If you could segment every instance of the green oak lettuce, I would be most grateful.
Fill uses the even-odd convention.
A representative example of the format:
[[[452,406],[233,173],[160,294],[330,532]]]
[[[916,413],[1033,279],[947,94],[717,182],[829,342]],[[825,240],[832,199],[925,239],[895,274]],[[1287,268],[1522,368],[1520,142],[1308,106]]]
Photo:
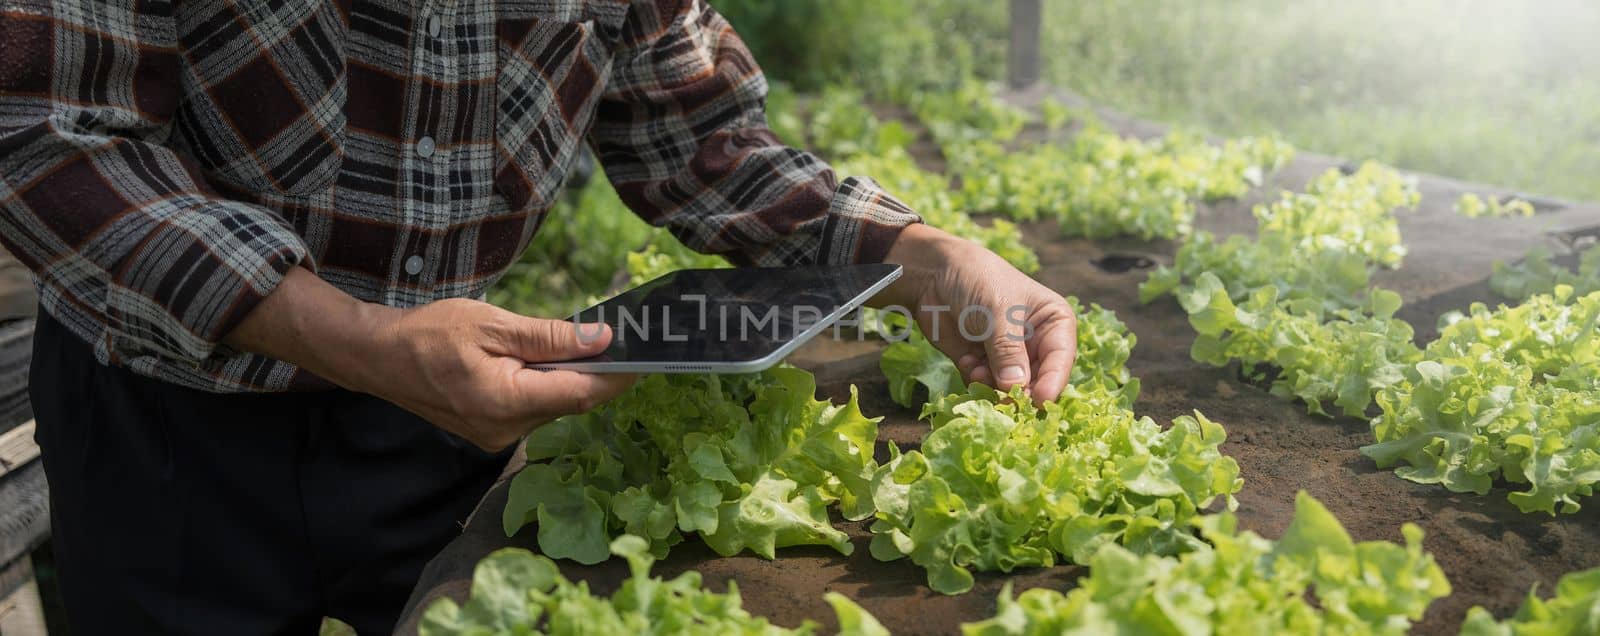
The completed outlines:
[[[1523,305],[1492,310],[1481,304],[1472,305],[1468,314],[1446,315],[1440,338],[1427,347],[1423,360],[1406,369],[1403,380],[1387,388],[1376,397],[1382,413],[1371,421],[1376,443],[1361,449],[1381,467],[1398,466],[1397,474],[1412,481],[1442,485],[1453,491],[1485,494],[1498,478],[1514,487],[1507,498],[1525,512],[1575,512],[1600,482],[1600,311],[1600,293],[1577,297],[1564,285],[1550,295],[1535,296]]]
[[[1240,138],[1213,145],[1196,133],[1177,131],[1152,141],[1118,135],[1085,110],[1067,108],[1050,99],[1041,104],[1042,123],[1053,133],[1075,118],[1083,124],[1067,142],[1014,142],[1032,118],[1029,114],[1003,101],[990,86],[969,82],[953,91],[920,95],[908,105],[930,132],[948,162],[946,173],[961,183],[955,195],[956,209],[1000,214],[1019,221],[1054,218],[1065,235],[1098,238],[1124,235],[1169,238],[1190,234],[1195,212],[1193,199],[1213,200],[1239,196],[1262,183],[1265,175],[1287,163],[1294,153],[1289,146],[1273,138]]]
[[[1259,231],[1253,239],[1237,235],[1222,241],[1201,232],[1182,247],[1172,268],[1159,268],[1140,288],[1141,301],[1148,302],[1168,294],[1176,296],[1198,334],[1190,352],[1194,360],[1220,366],[1239,359],[1246,375],[1256,381],[1272,377],[1272,393],[1304,400],[1312,413],[1326,414],[1329,401],[1348,415],[1365,417],[1375,393],[1401,381],[1405,370],[1421,358],[1411,325],[1393,317],[1402,304],[1397,293],[1368,285],[1374,266],[1397,266],[1405,253],[1393,213],[1395,208],[1414,207],[1420,199],[1413,180],[1370,161],[1348,176],[1332,169],[1312,182],[1302,194],[1284,194],[1277,202],[1254,209]]]
[[[1491,614],[1481,606],[1470,609],[1461,631],[1462,636],[1552,636],[1574,634],[1600,634],[1600,567],[1563,575],[1557,584],[1555,596],[1547,600],[1538,597],[1537,588],[1531,589],[1524,603],[1512,617],[1502,622],[1496,622]]]
[[[1474,193],[1464,193],[1458,200],[1454,207],[1456,213],[1468,218],[1481,218],[1532,217],[1536,212],[1535,207],[1527,201],[1513,197],[1506,199],[1496,195],[1489,195],[1482,197]]]
[[[1498,261],[1494,264],[1489,286],[1502,297],[1520,302],[1535,295],[1552,293],[1559,284],[1572,287],[1577,295],[1584,295],[1600,290],[1600,245],[1593,245],[1579,253],[1578,267],[1575,272],[1554,263],[1552,253],[1544,247],[1537,247],[1529,251],[1522,262],[1510,265]]]
[[[644,539],[625,535],[610,543],[607,551],[627,559],[632,574],[609,599],[593,595],[585,583],[566,580],[552,560],[519,548],[499,549],[476,564],[469,597],[463,606],[446,597],[427,607],[419,625],[420,636],[458,636],[618,634],[702,635],[741,634],[751,636],[809,635],[818,627],[809,621],[793,629],[777,626],[744,610],[736,582],[729,580],[727,593],[704,591],[699,573],[690,571],[668,581],[648,574],[654,560]],[[844,596],[830,594],[827,599],[834,607],[846,636],[886,636],[888,632],[871,616]]]
[[[1097,238],[1124,236],[1170,238],[1187,235],[1193,230],[1194,201],[1239,196],[1260,183],[1265,175],[1287,162],[1293,151],[1274,139],[1237,139],[1215,147],[1196,135],[1176,132],[1151,142],[1122,136],[1091,120],[1067,143],[1034,143],[1014,149],[992,139],[962,140],[958,143],[943,143],[951,174],[961,177],[959,200],[964,208],[1001,214],[1021,221],[1055,218],[1064,235]]]
[[[1079,308],[1079,359],[1071,384],[1059,400],[1037,405],[1019,390],[1005,396],[979,384],[961,387],[952,363],[919,336],[891,345],[881,363],[896,399],[907,405],[917,384],[926,387],[931,398],[921,411],[933,428],[918,449],[903,453],[891,447],[891,459],[877,470],[872,486],[876,518],[871,527],[873,556],[883,560],[907,558],[927,570],[930,587],[943,593],[961,593],[972,587],[972,572],[1053,565],[1059,557],[1082,564],[1103,545],[1116,543],[1142,553],[1172,554],[1201,547],[1188,522],[1219,497],[1231,508],[1241,484],[1236,463],[1218,451],[1226,436],[1222,428],[1199,414],[1181,417],[1165,427],[1130,411],[1139,387],[1124,366],[1135,340],[1112,313],[1096,306],[1086,313]]]
[[[1269,285],[1255,289],[1242,304],[1235,304],[1222,282],[1210,272],[1203,272],[1191,287],[1177,294],[1197,333],[1190,355],[1197,361],[1221,367],[1233,359],[1243,362],[1245,375],[1260,381],[1272,375],[1271,392],[1280,397],[1302,399],[1311,413],[1327,414],[1325,403],[1330,402],[1348,415],[1364,417],[1375,393],[1402,380],[1406,368],[1420,359],[1422,353],[1412,344],[1413,330],[1409,324],[1392,317],[1401,304],[1397,293],[1374,288],[1363,311],[1335,310],[1324,318],[1291,312],[1279,301],[1277,288]]]
[[[1090,560],[1090,573],[1067,593],[1043,588],[1030,589],[1015,597],[1008,586],[1001,596],[996,617],[962,626],[968,636],[1087,634],[1404,634],[1434,600],[1450,594],[1450,584],[1431,556],[1422,551],[1422,531],[1411,523],[1403,526],[1404,546],[1382,541],[1355,542],[1331,514],[1316,500],[1302,493],[1296,499],[1296,515],[1282,538],[1275,542],[1239,529],[1231,513],[1194,519],[1209,546],[1176,556],[1140,555],[1114,544],[1099,549]]]
[[[1125,366],[1138,339],[1112,311],[1095,304],[1085,307],[1075,296],[1067,299],[1077,319],[1077,355],[1068,384],[1080,387],[1095,385],[1126,396],[1125,403],[1130,404],[1137,396],[1140,388],[1138,379],[1133,377]],[[919,329],[912,328],[908,337],[890,344],[880,360],[880,369],[888,381],[891,398],[900,406],[911,407],[916,404],[918,386],[925,390],[930,407],[946,395],[965,391],[966,387],[955,364],[929,342]]]
[[[877,466],[872,457],[878,421],[862,416],[854,396],[843,406],[814,399],[815,381],[809,372],[791,368],[778,368],[747,376],[655,375],[645,377],[622,396],[591,413],[563,418],[534,430],[527,443],[529,465],[513,479],[503,519],[507,535],[535,522],[540,550],[548,556],[592,563],[607,559],[610,538],[626,532],[648,539],[652,553],[661,556],[691,532],[720,554],[729,555],[745,550],[773,559],[776,548],[798,545],[828,545],[847,555],[852,548],[844,533],[831,526],[827,510],[836,505],[847,519],[861,519],[873,515],[871,484]]]

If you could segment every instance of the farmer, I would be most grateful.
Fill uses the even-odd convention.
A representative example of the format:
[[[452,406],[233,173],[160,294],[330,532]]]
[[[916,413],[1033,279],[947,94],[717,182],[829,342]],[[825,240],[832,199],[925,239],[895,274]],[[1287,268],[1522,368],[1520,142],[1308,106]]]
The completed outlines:
[[[73,633],[313,634],[323,615],[344,619],[365,635],[389,632],[425,562],[452,538],[527,431],[553,418],[593,408],[628,387],[631,377],[528,370],[524,363],[583,357],[603,348],[606,339],[578,338],[569,322],[518,315],[481,302],[485,292],[527,246],[587,143],[630,208],[698,250],[750,265],[893,262],[906,274],[875,302],[926,308],[979,306],[997,315],[1024,305],[1031,338],[1004,320],[987,340],[968,342],[946,323],[937,342],[971,380],[1024,387],[1046,400],[1063,391],[1074,354],[1075,321],[1064,300],[981,247],[932,228],[869,179],[839,176],[814,155],[782,145],[764,123],[764,76],[727,22],[700,0],[556,0],[521,2],[359,0],[348,2],[13,0],[0,5],[0,221],[4,246],[33,270],[41,298],[30,390],[51,494],[55,556]]]

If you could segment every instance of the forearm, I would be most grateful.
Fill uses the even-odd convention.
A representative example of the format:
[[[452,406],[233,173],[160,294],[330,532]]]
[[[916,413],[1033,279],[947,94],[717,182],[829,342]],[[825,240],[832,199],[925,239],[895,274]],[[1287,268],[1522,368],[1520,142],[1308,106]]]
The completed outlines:
[[[391,334],[391,327],[401,310],[356,299],[303,267],[295,267],[288,272],[276,289],[258,304],[222,341],[228,346],[292,363],[350,390],[368,391],[373,370],[378,369],[388,347],[381,343]]]
[[[631,375],[587,375],[567,371],[543,372],[527,368],[527,362],[582,358],[600,353],[609,343],[609,337],[580,337],[573,322],[524,317],[476,300],[446,299],[406,309],[361,302],[303,268],[296,268],[222,340],[229,346],[293,363],[349,390],[376,395],[492,452],[514,443],[532,427],[560,416],[587,411],[629,387]]]

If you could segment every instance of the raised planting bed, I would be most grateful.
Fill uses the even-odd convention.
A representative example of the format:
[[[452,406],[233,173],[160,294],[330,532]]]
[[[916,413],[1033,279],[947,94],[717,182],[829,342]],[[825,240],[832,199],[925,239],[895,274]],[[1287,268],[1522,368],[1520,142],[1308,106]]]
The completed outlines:
[[[1154,265],[1173,263],[1178,241],[1060,239],[1053,222],[1025,223],[1024,236],[1040,258],[1038,279],[1056,290],[1113,309],[1139,339],[1127,366],[1144,386],[1133,410],[1163,423],[1198,409],[1227,429],[1223,452],[1237,460],[1245,487],[1237,494],[1239,526],[1273,539],[1283,534],[1295,512],[1295,494],[1303,489],[1321,501],[1356,539],[1402,542],[1401,525],[1410,521],[1425,530],[1425,544],[1453,584],[1454,593],[1433,603],[1414,633],[1454,635],[1470,606],[1482,605],[1501,619],[1514,612],[1535,583],[1547,593],[1564,573],[1600,566],[1600,501],[1589,501],[1575,514],[1522,513],[1506,499],[1503,486],[1483,497],[1403,480],[1358,452],[1373,440],[1367,419],[1309,415],[1304,404],[1269,395],[1264,384],[1243,379],[1238,366],[1214,367],[1193,361],[1189,352],[1196,335],[1184,310],[1171,297],[1141,305],[1138,288]],[[655,573],[668,578],[695,569],[715,591],[736,580],[748,611],[789,627],[808,619],[821,622],[825,633],[837,627],[823,594],[837,591],[854,600],[896,634],[955,633],[960,624],[992,617],[1002,585],[1068,590],[1088,569],[1070,565],[977,575],[972,591],[947,597],[928,588],[926,571],[907,560],[880,562],[870,554],[868,524],[834,518],[855,549],[850,557],[816,546],[783,548],[771,562],[747,553],[721,558],[692,536],[656,565]],[[1437,316],[1475,302],[1501,303],[1486,284],[1494,261],[1515,261],[1534,245],[1558,245],[1600,227],[1600,207],[1545,201],[1537,214],[1528,218],[1467,219],[1451,209],[1463,192],[1500,193],[1496,188],[1419,175],[1420,208],[1396,213],[1408,253],[1402,268],[1377,272],[1372,284],[1397,291],[1406,301],[1398,316],[1414,324],[1419,345],[1434,339]],[[884,462],[891,440],[903,450],[915,449],[929,428],[912,410],[895,405],[877,365],[882,343],[815,342],[791,361],[816,373],[820,396],[844,403],[856,385],[864,414],[882,417],[876,455]],[[516,546],[538,551],[533,527],[506,538],[500,521],[508,489],[504,480],[490,492],[462,534],[430,563],[413,595],[399,631],[413,634],[422,611],[438,598],[465,599],[475,563],[499,547]],[[1280,190],[1299,190],[1320,173],[1346,164],[1336,159],[1304,153],[1242,199],[1202,205],[1195,227],[1223,236],[1255,231],[1251,205],[1275,199]],[[591,567],[560,561],[564,576],[587,582],[597,594],[610,594],[628,577],[627,563],[615,558]],[[1147,123],[1106,115],[1105,119],[1123,134],[1147,136],[1161,132]]]

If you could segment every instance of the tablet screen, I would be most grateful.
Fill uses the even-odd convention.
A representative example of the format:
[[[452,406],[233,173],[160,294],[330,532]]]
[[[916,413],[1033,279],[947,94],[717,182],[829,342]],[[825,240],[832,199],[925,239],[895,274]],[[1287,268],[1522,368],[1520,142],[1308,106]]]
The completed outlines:
[[[872,264],[868,265],[680,270],[663,276],[580,312],[574,318],[583,323],[602,322],[611,326],[614,336],[609,348],[600,356],[563,363],[539,364],[535,368],[565,368],[594,371],[755,371],[775,363],[801,342],[826,329],[829,324],[852,311],[900,275],[899,265]]]

